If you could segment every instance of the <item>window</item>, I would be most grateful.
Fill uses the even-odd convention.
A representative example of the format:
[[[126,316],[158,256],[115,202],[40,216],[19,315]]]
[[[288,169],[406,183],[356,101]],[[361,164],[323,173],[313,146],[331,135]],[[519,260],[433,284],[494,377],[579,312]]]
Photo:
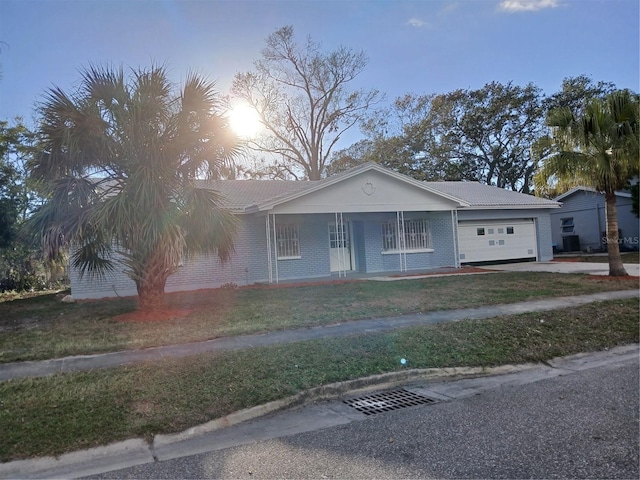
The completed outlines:
[[[504,229],[502,228],[498,228],[498,234],[502,234],[504,233]]]
[[[568,217],[570,218],[562,218],[561,221],[561,230],[563,234],[570,234],[574,233],[574,228],[573,217]]]
[[[490,235],[494,234],[494,229],[490,228],[488,230],[488,234]]]
[[[477,228],[477,235],[480,236],[486,235],[485,234],[485,229],[483,228]]]
[[[329,229],[330,249],[341,248],[349,248],[349,236],[348,225],[343,224],[337,226],[337,229],[335,224],[329,224]]]
[[[429,222],[424,220],[405,220],[404,225],[404,248],[409,251],[414,250],[423,250],[432,248],[432,243]],[[397,239],[397,222],[387,222],[382,225],[382,231],[383,251],[394,251],[398,250]]]
[[[276,225],[276,233],[277,255],[279,259],[286,258],[300,258],[299,236],[298,225]]]
[[[509,226],[508,225],[506,233],[510,235],[510,234],[514,234],[514,227],[510,226]]]

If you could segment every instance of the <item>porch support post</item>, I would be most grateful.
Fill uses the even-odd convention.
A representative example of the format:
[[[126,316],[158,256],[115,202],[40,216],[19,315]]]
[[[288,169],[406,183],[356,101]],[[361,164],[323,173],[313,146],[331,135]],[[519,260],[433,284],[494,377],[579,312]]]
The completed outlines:
[[[274,245],[275,270],[275,283],[277,284],[279,283],[278,260],[278,250],[277,252],[278,242],[276,230],[276,215],[274,212],[272,222],[273,231]]]
[[[406,240],[404,227],[405,225],[404,215],[404,211],[401,211],[402,236],[403,260],[404,271],[408,271],[407,266]]]
[[[451,210],[452,232],[453,237],[454,257],[454,264],[455,268],[460,268],[460,263],[458,247],[458,223],[457,210]]]
[[[273,275],[272,271],[273,267],[272,265],[271,250],[271,236],[270,221],[270,217],[269,213],[267,213],[265,222],[266,232],[267,259],[268,272],[269,284],[273,283]]]
[[[397,211],[396,214],[396,247],[398,251],[399,259],[400,264],[399,262],[400,271],[403,272],[402,268],[401,247],[400,222],[399,217],[399,211]]]
[[[404,211],[397,211],[397,229],[396,227],[397,235],[397,246],[399,254],[400,272],[407,271],[406,256],[406,249],[404,227]]]
[[[335,212],[336,238],[336,243],[339,250],[338,256],[339,262],[339,266],[338,270],[339,278],[343,276],[346,277],[345,246],[345,242],[346,238],[344,230],[343,214],[341,213]]]
[[[346,260],[347,260],[346,253],[346,240],[349,236],[350,239],[349,233],[346,230],[343,218],[343,214],[341,211],[340,216],[341,230],[343,247],[341,251],[342,256],[342,260],[343,272],[345,279],[347,275]],[[351,261],[351,256],[349,257],[349,261]],[[351,250],[350,253],[351,254]]]
[[[336,234],[336,245],[338,249],[338,274],[340,279],[342,276],[342,257],[340,249],[341,249],[340,230],[340,225],[337,212],[335,212],[334,215]]]

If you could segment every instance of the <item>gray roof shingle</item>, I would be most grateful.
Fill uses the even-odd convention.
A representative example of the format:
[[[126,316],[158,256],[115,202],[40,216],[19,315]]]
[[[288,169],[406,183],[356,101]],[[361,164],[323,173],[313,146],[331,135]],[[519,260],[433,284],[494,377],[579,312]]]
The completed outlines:
[[[302,181],[262,180],[202,180],[197,182],[198,187],[210,189],[219,192],[223,197],[222,202],[222,206],[233,210],[242,210],[250,206],[259,204],[309,188],[318,182]]]
[[[515,206],[530,207],[540,206],[543,207],[556,206],[556,202],[546,199],[516,192],[475,182],[453,181],[451,182],[425,182],[426,185],[437,191],[451,195],[467,202],[473,207],[511,207]]]
[[[222,206],[237,211],[242,211],[249,207],[273,202],[277,200],[318,186],[328,182],[335,182],[338,176],[316,181],[251,180],[198,180],[198,187],[211,189],[220,193],[223,197]],[[469,204],[467,208],[490,207],[554,207],[559,206],[557,202],[537,197],[474,182],[457,182],[419,182],[432,190],[458,199]],[[368,164],[356,167],[342,175],[368,169]]]

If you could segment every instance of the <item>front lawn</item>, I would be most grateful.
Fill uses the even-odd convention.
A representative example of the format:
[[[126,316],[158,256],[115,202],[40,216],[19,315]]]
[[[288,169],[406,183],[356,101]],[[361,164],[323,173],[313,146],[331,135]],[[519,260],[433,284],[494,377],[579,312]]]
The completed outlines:
[[[170,309],[166,312],[167,318],[147,318],[134,314],[135,300],[128,298],[64,304],[60,301],[62,294],[52,294],[0,302],[0,363],[52,358],[206,340],[219,337],[329,324],[359,319],[508,303],[545,298],[638,288],[638,279],[613,279],[605,277],[544,273],[500,272],[466,276],[460,275],[389,282],[361,281],[315,284],[305,286],[255,287],[188,292],[168,295]]]
[[[598,350],[639,341],[638,298],[585,305],[575,308],[481,320],[469,320],[409,328],[391,332],[305,342],[219,354],[206,354],[96,371],[0,382],[0,460],[5,461],[33,456],[54,455],[134,437],[151,438],[154,434],[176,432],[239,410],[289,396],[301,391],[324,384],[409,368],[472,366],[491,366],[511,363],[538,362],[573,353]],[[405,368],[400,363],[401,357],[409,360]],[[495,282],[500,276],[490,276]]]

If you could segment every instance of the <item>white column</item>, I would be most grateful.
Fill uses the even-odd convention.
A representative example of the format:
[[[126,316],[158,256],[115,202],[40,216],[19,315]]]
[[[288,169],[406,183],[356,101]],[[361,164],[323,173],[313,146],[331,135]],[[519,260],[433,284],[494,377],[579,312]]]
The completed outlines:
[[[452,236],[454,251],[454,264],[455,268],[460,268],[460,263],[458,247],[458,229],[457,210],[452,210],[451,213],[452,228],[452,232],[453,238]]]
[[[269,283],[273,283],[273,271],[272,273],[273,268],[271,254],[271,235],[270,220],[270,216],[267,212],[265,225],[266,227],[266,232],[267,254],[268,273]]]
[[[272,222],[273,228],[274,246],[275,268],[275,279],[277,285],[279,283],[278,260],[278,252],[277,248],[278,246],[278,242],[276,230],[276,215],[274,212],[273,216],[273,220]]]
[[[407,270],[406,261],[406,249],[404,227],[404,215],[403,211],[397,211],[396,213],[397,227],[396,225],[397,237],[397,247],[399,258],[400,267],[400,271],[402,272]]]
[[[339,278],[344,275],[346,278],[346,268],[344,246],[345,235],[344,234],[344,226],[343,217],[342,213],[335,212],[334,215],[335,221],[334,219],[336,234],[335,232],[336,237],[335,237],[337,248],[339,249],[338,254],[338,272]]]

